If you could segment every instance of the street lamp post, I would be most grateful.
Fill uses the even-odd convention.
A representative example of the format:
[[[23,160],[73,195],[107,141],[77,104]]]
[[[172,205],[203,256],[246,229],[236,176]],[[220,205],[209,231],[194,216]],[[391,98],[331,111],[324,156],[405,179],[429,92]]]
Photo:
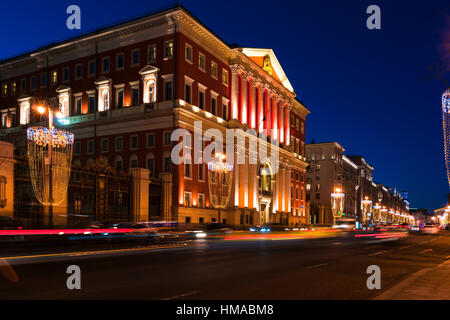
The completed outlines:
[[[53,124],[54,112],[57,118],[64,117],[62,113],[58,111],[58,107],[45,100],[36,103],[36,109],[38,113],[42,115],[48,112],[48,128],[44,127],[29,127],[27,130],[28,154],[30,169],[30,175],[35,195],[39,202],[48,207],[48,225],[53,226],[53,206],[63,202],[67,194],[67,188],[70,175],[70,171],[72,152],[72,148],[74,137],[72,133],[54,128]]]
[[[331,206],[333,218],[333,224],[337,223],[336,222],[336,219],[341,217],[344,213],[343,212],[344,208],[345,194],[341,192],[341,188],[335,188],[335,192],[331,194]]]

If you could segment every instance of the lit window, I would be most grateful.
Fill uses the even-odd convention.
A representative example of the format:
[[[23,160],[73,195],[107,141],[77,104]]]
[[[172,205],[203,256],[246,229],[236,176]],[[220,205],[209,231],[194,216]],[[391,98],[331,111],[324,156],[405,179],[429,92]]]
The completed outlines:
[[[217,63],[213,62],[211,62],[211,76],[215,79],[217,79]]]
[[[184,205],[187,206],[191,206],[192,200],[192,193],[187,191],[185,191],[184,194]]]
[[[202,71],[206,71],[206,59],[204,54],[200,53],[199,54],[199,67]]]
[[[5,97],[7,96],[8,90],[8,86],[5,82],[2,86],[2,96]]]
[[[191,63],[193,62],[192,57],[192,46],[191,46],[187,44],[185,46],[185,60]]]
[[[51,72],[51,83],[52,85],[56,85],[57,83],[57,71],[55,70]]]
[[[229,81],[228,76],[228,71],[224,69],[222,71],[222,83],[226,85],[228,85]]]
[[[165,44],[164,57],[167,58],[172,58],[173,56],[173,41],[167,41]]]

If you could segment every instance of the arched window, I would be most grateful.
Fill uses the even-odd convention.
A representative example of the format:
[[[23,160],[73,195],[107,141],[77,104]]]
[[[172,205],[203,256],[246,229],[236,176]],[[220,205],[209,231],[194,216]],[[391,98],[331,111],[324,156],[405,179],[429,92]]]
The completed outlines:
[[[129,168],[138,168],[138,159],[137,155],[134,154],[130,156],[129,163]]]

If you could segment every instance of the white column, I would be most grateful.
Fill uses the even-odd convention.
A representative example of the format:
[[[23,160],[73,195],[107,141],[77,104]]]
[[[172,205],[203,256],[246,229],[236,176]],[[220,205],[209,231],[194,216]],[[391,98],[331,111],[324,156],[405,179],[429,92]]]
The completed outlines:
[[[285,190],[288,190],[288,192],[285,192],[285,200],[287,204],[286,207],[286,212],[290,212],[291,211],[291,207],[290,188],[290,184],[291,170],[287,168],[286,167],[285,174]]]
[[[283,101],[280,101],[279,108],[279,139],[280,143],[284,143],[285,139],[285,130],[284,126],[285,126],[284,118],[285,118]]]
[[[285,212],[286,210],[285,211],[286,190],[286,180],[285,182],[286,176],[286,171],[284,165],[281,169],[282,175],[281,174],[282,178],[281,186],[282,184],[281,191],[281,207],[279,211]]]
[[[272,105],[271,102],[271,92],[269,88],[267,87],[265,102],[266,106],[265,114],[266,120],[266,125],[267,131],[266,131],[268,136],[271,135],[271,115],[272,117],[271,110]]]
[[[276,96],[273,96],[272,99],[272,113],[273,111],[272,118],[272,132],[274,132],[270,135],[272,136],[274,140],[278,139],[278,100]]]
[[[231,119],[238,119],[238,67],[239,66],[235,65],[230,66],[230,67],[232,75],[231,80]]]

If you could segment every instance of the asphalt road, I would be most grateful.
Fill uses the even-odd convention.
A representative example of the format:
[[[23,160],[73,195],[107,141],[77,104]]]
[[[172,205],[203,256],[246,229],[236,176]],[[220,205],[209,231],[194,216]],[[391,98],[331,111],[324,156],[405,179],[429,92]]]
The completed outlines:
[[[395,241],[381,242],[371,242],[351,237],[341,237],[322,239],[227,241],[198,240],[187,246],[146,248],[138,247],[108,251],[102,248],[95,252],[85,252],[77,248],[68,248],[64,250],[27,253],[0,252],[0,271],[0,299],[200,299],[370,299],[421,269],[435,266],[450,258],[450,233],[446,232],[435,236],[430,235],[412,236]],[[81,290],[68,290],[66,286],[67,275],[66,270],[69,265],[78,265],[81,270]],[[369,265],[378,265],[381,269],[381,290],[369,290],[366,286],[367,275],[366,270]],[[7,280],[5,273],[17,275],[17,282]]]

